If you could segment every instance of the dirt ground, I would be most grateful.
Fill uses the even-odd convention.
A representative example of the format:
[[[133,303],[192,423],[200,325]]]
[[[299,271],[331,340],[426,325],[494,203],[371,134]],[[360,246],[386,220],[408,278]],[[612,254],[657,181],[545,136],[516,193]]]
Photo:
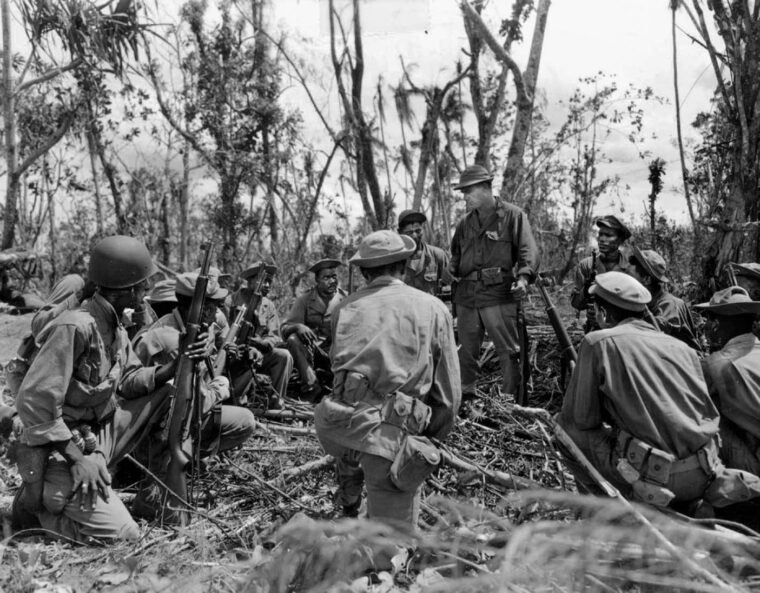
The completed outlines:
[[[30,325],[33,314],[29,313],[21,315],[12,315],[0,312],[0,365],[5,366],[14,356],[23,336],[30,331]]]

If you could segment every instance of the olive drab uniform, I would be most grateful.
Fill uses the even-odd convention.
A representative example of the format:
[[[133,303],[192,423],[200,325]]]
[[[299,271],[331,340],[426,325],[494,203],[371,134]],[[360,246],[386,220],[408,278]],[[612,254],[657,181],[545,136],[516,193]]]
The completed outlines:
[[[660,289],[652,294],[652,299],[649,308],[656,320],[661,331],[678,339],[697,351],[702,350],[695,324],[689,308],[684,301],[664,289]]]
[[[593,273],[594,275],[612,271],[617,271],[627,273],[631,266],[627,254],[621,250],[618,250],[618,261],[608,262],[603,261],[600,256],[589,256],[581,260],[576,267],[574,275],[574,285],[570,300],[572,306],[579,311],[589,309],[589,306],[592,301],[585,296],[586,290]]]
[[[348,294],[339,287],[328,303],[320,295],[315,286],[305,293],[297,297],[281,328],[281,333],[286,339],[287,345],[302,384],[311,385],[317,382],[315,367],[329,373],[330,367],[330,361],[328,353],[332,343],[332,315],[337,307]],[[293,331],[296,324],[304,324],[314,332],[318,339],[318,343],[311,346],[306,345]]]
[[[616,326],[587,334],[581,344],[577,363],[557,419],[599,472],[627,497],[664,507],[672,501],[691,501],[702,498],[717,508],[760,495],[760,479],[748,473],[725,468],[718,455],[718,411],[708,395],[696,352],[680,341],[657,330],[644,320],[629,318]],[[584,468],[571,459],[567,459],[580,488],[593,493],[598,489]]]
[[[334,374],[333,394],[322,400],[314,410],[317,435],[326,451],[336,457],[340,501],[346,509],[360,500],[362,483],[366,481],[368,513],[370,518],[395,521],[415,526],[419,504],[418,488],[439,461],[439,453],[426,437],[444,438],[452,428],[460,402],[459,372],[451,316],[443,303],[404,284],[401,280],[388,276],[381,276],[342,301],[333,315],[332,369]],[[380,231],[369,236],[386,233],[391,231]]]
[[[28,371],[17,396],[17,410],[24,426],[20,442],[44,456],[45,466],[41,476],[28,476],[30,484],[42,477],[42,501],[36,513],[42,527],[79,541],[91,538],[136,538],[139,534],[137,526],[119,498],[111,491],[108,503],[98,496],[93,510],[82,510],[77,499],[71,499],[73,484],[68,462],[51,448],[53,443],[67,441],[72,438],[72,430],[86,424],[97,437],[97,450],[90,454],[103,455],[110,470],[130,452],[164,411],[168,402],[165,391],[155,392],[155,367],[143,367],[133,351],[125,330],[111,305],[97,293],[78,310],[65,311],[47,325],[38,338],[40,348]],[[22,477],[28,468],[20,458],[19,466]]]
[[[526,214],[520,208],[497,200],[496,209],[484,220],[479,220],[478,211],[471,211],[457,226],[452,241],[450,270],[459,278],[453,298],[457,308],[459,337],[461,345],[459,351],[462,391],[472,394],[479,370],[478,365],[480,345],[486,330],[493,342],[500,360],[504,392],[516,394],[520,379],[518,323],[518,303],[511,297],[510,288],[519,274],[534,278],[539,265],[539,252]]]
[[[404,281],[408,285],[433,295],[438,295],[442,284],[449,284],[454,280],[449,270],[449,255],[442,249],[423,242],[419,251],[414,254],[407,262]]]

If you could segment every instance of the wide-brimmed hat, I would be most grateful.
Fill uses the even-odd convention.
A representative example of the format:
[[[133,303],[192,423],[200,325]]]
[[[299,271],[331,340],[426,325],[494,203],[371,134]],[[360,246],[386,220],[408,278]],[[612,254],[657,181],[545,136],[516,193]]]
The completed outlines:
[[[199,274],[191,272],[178,275],[175,282],[175,294],[190,297],[194,296],[195,288]],[[206,297],[213,300],[220,300],[226,298],[230,292],[226,289],[220,287],[216,279],[209,277],[206,289]]]
[[[256,276],[261,272],[262,268],[265,270],[268,275],[272,276],[276,274],[278,270],[277,266],[270,264],[266,264],[263,262],[256,262],[242,272],[241,271],[240,277],[243,279]]]
[[[619,233],[625,241],[633,235],[626,225],[621,222],[618,218],[613,215],[607,215],[596,218],[595,222],[596,226],[601,227],[609,228]]]
[[[471,165],[464,170],[461,175],[458,183],[452,186],[454,190],[459,190],[469,186],[475,185],[480,183],[492,181],[494,177],[486,168],[480,165]]]
[[[401,212],[398,217],[398,224],[399,228],[407,224],[416,222],[423,223],[427,221],[426,215],[423,213],[412,209],[408,209]]]
[[[364,268],[373,268],[408,259],[416,251],[416,242],[411,237],[388,230],[381,230],[369,234],[362,240],[356,253],[351,257],[350,262]]]
[[[622,272],[612,271],[595,275],[595,283],[589,288],[589,293],[623,309],[638,312],[644,311],[651,300],[651,294],[641,283],[631,276]]]
[[[736,276],[743,276],[755,279],[760,281],[760,263],[731,263],[730,265],[734,268]]]
[[[340,260],[327,258],[328,259],[322,259],[316,262],[310,266],[309,271],[317,274],[320,270],[325,269],[330,269],[339,267],[344,264]]]
[[[162,280],[156,283],[150,293],[146,298],[147,301],[152,304],[166,302],[176,303],[177,301],[175,290],[176,283],[176,279],[165,279],[167,280]]]
[[[630,258],[636,260],[645,269],[646,273],[662,283],[671,281],[666,276],[667,265],[664,259],[660,254],[653,250],[640,250],[637,246],[633,246],[633,253]]]
[[[733,286],[714,293],[709,302],[694,305],[695,309],[704,314],[723,316],[744,315],[760,315],[760,301],[753,301],[745,289],[737,286]]]

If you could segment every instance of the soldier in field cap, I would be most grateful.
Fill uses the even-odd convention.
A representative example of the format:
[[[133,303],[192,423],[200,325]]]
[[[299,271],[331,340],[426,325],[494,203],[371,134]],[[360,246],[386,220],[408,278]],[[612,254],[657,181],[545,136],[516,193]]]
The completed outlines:
[[[448,269],[449,263],[449,255],[442,249],[428,244],[423,240],[424,228],[427,219],[424,213],[409,209],[401,212],[398,218],[398,230],[400,234],[412,237],[416,244],[416,250],[408,260],[404,280],[409,285],[433,295],[439,294],[442,284],[450,284],[453,279]]]
[[[625,254],[621,251],[621,247],[626,240],[630,238],[631,232],[618,218],[612,215],[597,217],[595,224],[598,228],[597,240],[598,244],[598,252],[581,260],[576,267],[574,278],[575,285],[571,297],[571,305],[579,311],[584,310],[592,310],[589,289],[593,283],[596,274],[612,271],[628,272],[631,264]],[[586,331],[599,328],[594,325],[593,316],[590,312],[587,316]]]
[[[463,193],[468,213],[457,225],[452,241],[450,270],[458,280],[453,299],[457,309],[460,345],[459,354],[462,377],[463,398],[475,396],[475,384],[479,371],[478,362],[481,342],[486,331],[492,340],[499,358],[503,379],[502,392],[516,395],[521,381],[519,360],[520,352],[517,323],[519,302],[526,295],[528,285],[535,277],[539,262],[539,253],[527,215],[519,208],[494,197],[491,190],[493,176],[482,166],[474,165],[466,168],[455,187]]]
[[[630,267],[628,273],[635,278],[648,289],[652,296],[649,308],[657,323],[660,330],[677,338],[698,351],[702,350],[691,312],[685,302],[668,291],[667,287],[668,279],[666,275],[667,265],[663,257],[654,250],[642,250],[633,245],[633,253],[629,258]]]
[[[388,230],[373,232],[364,238],[351,262],[359,267],[367,285],[348,296],[338,305],[332,317],[332,349],[333,393],[322,400],[315,409],[315,425],[318,437],[326,451],[335,457],[338,483],[338,499],[345,515],[356,516],[360,508],[362,485],[366,483],[368,516],[372,519],[415,529],[419,512],[419,486],[440,461],[440,454],[429,438],[443,439],[453,427],[460,401],[459,372],[451,316],[442,301],[406,285],[402,280],[408,259],[416,249],[414,239]]]
[[[337,268],[343,265],[341,261],[336,259],[321,259],[313,264],[308,270],[314,274],[315,286],[297,298],[281,327],[281,333],[293,358],[295,368],[298,370],[302,398],[311,401],[318,399],[322,390],[315,369],[319,369],[331,383],[329,351],[332,342],[331,321],[333,311],[346,296],[346,292],[338,286]]]
[[[701,362],[709,391],[721,414],[720,431],[722,440],[721,455],[727,466],[750,471],[760,476],[760,340],[752,333],[753,325],[760,315],[760,302],[751,299],[746,290],[740,287],[730,287],[715,293],[709,302],[694,306],[706,318],[705,331],[709,342],[716,351]]]
[[[760,478],[748,473],[726,468],[718,457],[718,411],[709,396],[696,352],[677,339],[655,329],[644,317],[651,296],[648,290],[632,277],[622,272],[599,273],[590,291],[594,297],[594,312],[601,330],[588,333],[581,342],[577,363],[557,420],[600,473],[628,498],[662,507],[682,502],[689,513],[697,508],[722,507],[760,495]],[[587,470],[563,449],[567,464],[574,473],[579,490],[594,493],[601,491]]]

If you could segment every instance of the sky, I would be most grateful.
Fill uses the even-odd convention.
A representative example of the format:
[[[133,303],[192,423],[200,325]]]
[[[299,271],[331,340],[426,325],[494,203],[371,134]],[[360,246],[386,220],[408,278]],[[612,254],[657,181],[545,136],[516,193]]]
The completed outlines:
[[[666,161],[665,186],[658,205],[671,218],[681,223],[689,220],[682,191],[673,99],[671,16],[667,0],[554,0],[549,11],[538,81],[538,93],[545,99],[547,118],[554,129],[564,121],[564,108],[558,103],[570,97],[580,79],[601,71],[614,76],[619,86],[651,87],[656,95],[666,98],[670,103],[661,105],[650,102],[645,105],[645,135],[650,139],[638,148],[631,145],[623,134],[613,131],[602,148],[614,162],[601,168],[600,174],[621,176],[621,185],[632,187],[620,196],[602,196],[597,207],[598,212],[623,214],[626,218],[643,216],[650,187],[647,181],[649,161],[658,156]],[[421,86],[435,82],[444,83],[451,78],[455,61],[467,57],[461,52],[468,46],[457,0],[364,0],[361,4],[366,63],[365,102],[370,105],[378,75],[388,84],[396,84],[401,76],[400,55],[412,70],[415,83]],[[273,17],[277,29],[287,34],[289,48],[300,54],[322,74],[317,77],[325,87],[324,107],[334,122],[337,117],[335,96],[329,64],[329,35],[326,0],[276,0]],[[697,113],[708,109],[715,82],[707,54],[680,30],[678,34],[679,70],[683,127],[687,140],[696,138],[689,125]],[[325,132],[295,87],[283,98],[304,111],[307,132],[318,145]],[[492,30],[497,32],[500,19],[507,16],[512,2],[490,0],[484,12]],[[532,19],[524,28],[525,41],[513,48],[513,57],[524,68],[533,27]],[[401,141],[395,115],[388,117],[387,131],[389,143]],[[677,14],[677,23],[686,31],[693,30],[685,14]],[[638,150],[648,150],[651,156],[642,161]],[[397,208],[404,208],[403,197],[397,196]],[[348,4],[348,0],[335,0],[339,6]]]

